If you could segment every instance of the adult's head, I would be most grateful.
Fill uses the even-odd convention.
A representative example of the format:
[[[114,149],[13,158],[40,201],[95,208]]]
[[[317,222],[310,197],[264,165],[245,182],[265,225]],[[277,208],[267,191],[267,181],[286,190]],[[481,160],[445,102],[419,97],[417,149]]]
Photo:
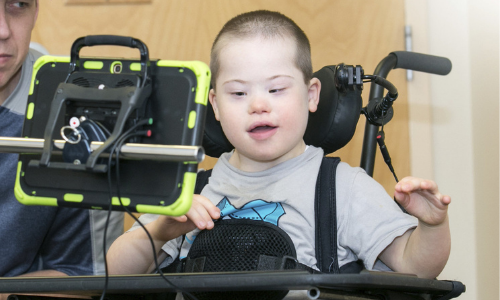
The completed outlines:
[[[21,68],[29,50],[29,45],[31,38],[31,33],[34,27],[38,13],[38,0],[26,0],[22,1],[4,0],[0,0],[0,105],[4,102],[16,87],[19,81],[21,72]]]
[[[215,83],[219,74],[220,66],[220,54],[221,50],[235,39],[241,39],[256,36],[260,36],[264,38],[275,38],[277,37],[286,38],[290,37],[295,43],[295,62],[296,66],[302,73],[304,77],[304,81],[307,85],[312,77],[312,69],[310,43],[307,37],[301,28],[292,20],[286,16],[278,12],[263,10],[259,10],[241,14],[228,21],[219,32],[212,46],[210,66],[212,74],[212,85],[215,89]]]

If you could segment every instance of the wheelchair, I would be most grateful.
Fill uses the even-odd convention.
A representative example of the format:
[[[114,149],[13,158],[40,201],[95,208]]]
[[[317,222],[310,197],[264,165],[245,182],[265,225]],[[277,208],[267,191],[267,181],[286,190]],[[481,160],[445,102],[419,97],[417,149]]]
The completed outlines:
[[[30,94],[30,101],[38,101],[26,122],[23,134],[29,138],[17,139],[0,138],[0,151],[21,153],[18,193],[21,201],[29,205],[63,205],[72,207],[114,209],[163,214],[181,214],[188,210],[195,185],[197,164],[206,154],[214,158],[233,149],[220,127],[207,100],[209,73],[203,65],[180,62],[150,61],[146,47],[139,40],[113,36],[91,36],[74,42],[71,59],[49,59],[46,64],[52,77],[49,83],[39,84],[37,93]],[[166,299],[179,290],[194,295],[193,299],[239,299],[243,291],[250,291],[248,300],[258,294],[260,298],[275,291],[306,290],[306,299],[422,299],[444,300],[454,298],[466,291],[462,282],[424,279],[405,274],[363,271],[357,274],[332,274],[293,270],[245,272],[171,273],[149,275],[35,278],[0,278],[0,293],[20,294],[11,299],[36,299],[32,296],[24,298],[23,293],[59,293],[100,297],[106,280],[106,298],[111,299]],[[378,129],[390,121],[393,115],[392,103],[397,99],[397,88],[385,78],[392,69],[401,68],[443,75],[451,71],[451,62],[445,58],[409,52],[397,51],[390,54],[380,62],[372,75],[365,75],[362,67],[340,64],[325,67],[313,74],[323,83],[317,112],[311,113],[304,138],[306,144],[323,148],[327,155],[345,146],[353,137],[360,115],[365,115],[366,119],[361,166],[368,174],[372,175],[377,144],[381,147],[385,162],[391,162]],[[139,48],[142,60],[80,59],[77,54],[82,47],[108,44]],[[104,173],[119,167],[119,158],[123,158],[120,168],[124,173],[121,179],[125,188],[110,200]],[[362,108],[363,82],[372,81],[368,105]],[[63,126],[71,116],[86,111],[86,118],[80,119],[77,126]],[[159,182],[171,182],[166,193],[153,188]],[[154,132],[183,132],[152,137],[147,135],[147,127]],[[114,89],[102,88],[102,82],[93,79],[102,77],[108,86],[112,77]],[[48,172],[65,184],[44,181]],[[135,179],[138,173],[149,175],[150,183]],[[53,141],[59,130],[65,141]],[[101,69],[90,67],[85,71],[85,64],[99,64]],[[35,188],[42,197],[27,195]],[[141,122],[151,115],[156,123]],[[67,190],[77,190],[68,201]],[[122,73],[124,69],[140,73],[133,75]],[[178,98],[186,98],[189,104],[179,104]],[[149,170],[162,171],[162,175],[153,174]],[[92,79],[82,83],[81,76]],[[163,101],[165,97],[176,101]],[[162,152],[155,152],[160,147]]]

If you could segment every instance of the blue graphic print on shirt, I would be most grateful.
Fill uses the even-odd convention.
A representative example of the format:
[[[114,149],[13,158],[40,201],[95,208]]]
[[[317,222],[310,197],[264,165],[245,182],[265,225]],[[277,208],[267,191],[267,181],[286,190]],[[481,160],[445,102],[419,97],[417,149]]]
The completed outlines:
[[[278,226],[278,222],[279,218],[285,214],[285,211],[281,204],[282,203],[271,202],[267,202],[263,200],[254,200],[247,203],[240,208],[235,208],[225,196],[217,205],[221,212],[221,218],[228,217],[234,219],[244,219],[259,220],[267,222],[272,224]]]

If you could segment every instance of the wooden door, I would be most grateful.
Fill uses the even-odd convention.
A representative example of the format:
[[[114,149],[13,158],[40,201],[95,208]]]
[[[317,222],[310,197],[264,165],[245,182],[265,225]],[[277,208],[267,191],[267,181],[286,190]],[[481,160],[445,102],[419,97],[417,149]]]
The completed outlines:
[[[342,63],[364,66],[365,74],[371,74],[380,60],[394,50],[404,50],[404,2],[400,0],[381,0],[377,1],[355,0],[212,0],[152,0],[148,1],[58,0],[40,1],[40,12],[32,40],[41,44],[52,54],[69,55],[71,44],[76,38],[87,35],[108,34],[131,36],[142,40],[148,45],[151,58],[175,60],[199,60],[208,64],[211,45],[216,35],[224,23],[238,13],[259,9],[265,9],[279,11],[290,17],[305,31],[311,41],[313,68],[318,71],[322,66]],[[384,129],[386,133],[386,143],[392,157],[393,164],[399,178],[410,174],[407,99],[407,90],[404,70],[393,70],[387,78],[399,89],[399,97],[395,105],[395,117]],[[353,166],[359,166],[365,121],[361,116],[355,136],[347,146],[333,154]],[[136,50],[119,47],[89,47],[82,50],[82,56],[138,57]],[[395,183],[394,178],[378,153],[373,177],[392,195]],[[207,158],[200,167],[211,168],[217,159]],[[366,83],[363,95],[365,106],[368,99],[370,85]]]

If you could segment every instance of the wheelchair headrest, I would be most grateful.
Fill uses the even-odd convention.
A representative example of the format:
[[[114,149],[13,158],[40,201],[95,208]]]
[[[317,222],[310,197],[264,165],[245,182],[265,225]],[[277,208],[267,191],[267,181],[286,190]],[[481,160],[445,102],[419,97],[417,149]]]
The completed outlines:
[[[343,147],[351,140],[354,134],[361,111],[362,105],[361,90],[356,89],[340,92],[335,86],[335,65],[324,67],[312,75],[319,79],[321,83],[320,99],[317,111],[309,114],[308,124],[304,136],[304,140],[307,145],[311,145],[323,148],[325,154],[330,154]],[[231,151],[234,148],[225,136],[220,124],[215,118],[211,105],[208,103],[203,143],[206,155],[213,157],[219,157],[222,153]]]

